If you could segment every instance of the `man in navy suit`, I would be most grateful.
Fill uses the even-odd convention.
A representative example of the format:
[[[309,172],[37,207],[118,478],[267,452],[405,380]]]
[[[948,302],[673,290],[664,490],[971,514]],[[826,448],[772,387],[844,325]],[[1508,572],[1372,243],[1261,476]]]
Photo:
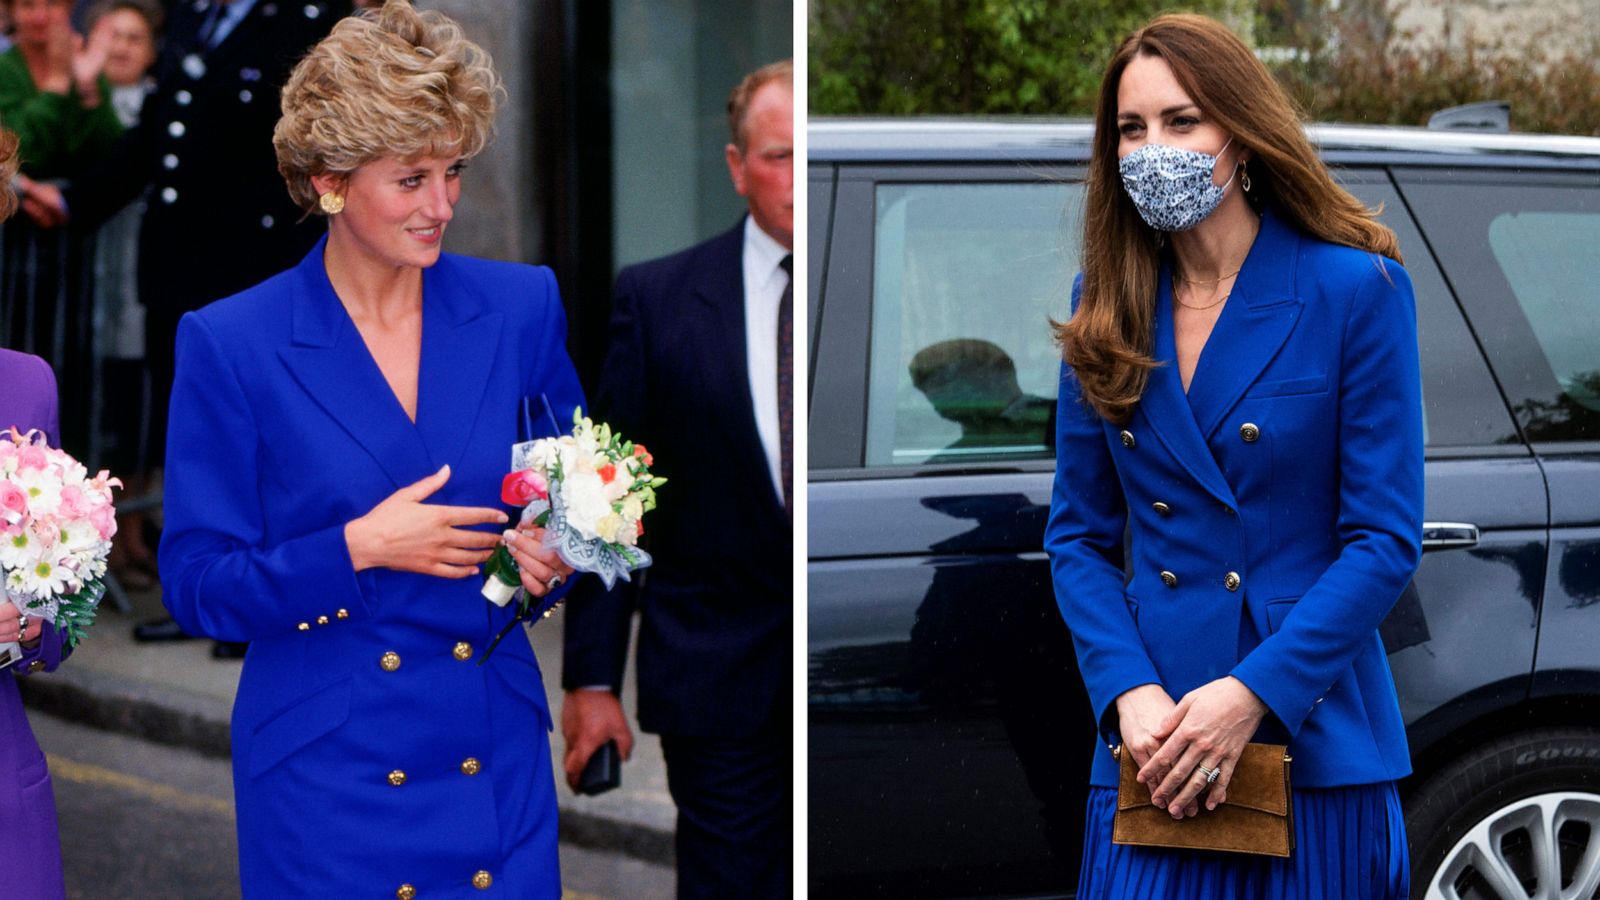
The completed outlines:
[[[617,279],[608,351],[595,399],[595,415],[648,448],[656,471],[670,480],[649,523],[654,566],[608,593],[592,578],[576,584],[566,619],[562,728],[567,742],[566,771],[572,784],[597,748],[614,739],[626,757],[633,737],[617,697],[628,648],[632,609],[640,611],[638,725],[661,736],[670,789],[679,810],[676,843],[679,897],[774,897],[790,895],[791,867],[793,529],[792,183],[793,96],[791,64],[785,60],[752,73],[730,94],[727,160],[735,188],[747,201],[750,213],[734,229],[677,254],[624,269]]]

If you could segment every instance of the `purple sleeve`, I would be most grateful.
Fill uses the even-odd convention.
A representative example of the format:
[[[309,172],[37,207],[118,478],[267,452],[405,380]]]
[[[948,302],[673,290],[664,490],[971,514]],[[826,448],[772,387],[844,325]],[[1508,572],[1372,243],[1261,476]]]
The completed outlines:
[[[23,647],[23,657],[11,668],[18,674],[27,674],[36,671],[54,671],[71,651],[65,651],[61,634],[52,623],[44,622],[38,645],[31,649]],[[42,661],[42,666],[34,667]]]

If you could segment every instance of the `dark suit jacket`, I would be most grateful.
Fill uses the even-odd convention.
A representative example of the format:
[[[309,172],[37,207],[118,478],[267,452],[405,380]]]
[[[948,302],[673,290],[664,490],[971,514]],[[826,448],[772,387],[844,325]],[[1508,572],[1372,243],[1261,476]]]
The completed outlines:
[[[639,719],[642,730],[674,735],[739,737],[752,734],[775,714],[787,719],[792,643],[792,526],[772,481],[755,424],[746,357],[741,225],[675,255],[623,269],[617,281],[609,345],[593,411],[626,437],[645,444],[654,457],[653,471],[670,480],[659,492],[659,508],[645,518],[646,533],[656,563],[649,569],[607,593],[595,578],[579,580],[567,609],[563,684],[568,688],[621,684],[632,608],[641,612],[638,658]]]
[[[128,131],[101,165],[77,177],[64,194],[73,220],[97,224],[149,189],[148,204],[141,231],[140,262],[141,300],[175,329],[177,315],[246,288],[298,262],[323,232],[320,217],[296,224],[302,216],[278,174],[271,134],[280,116],[279,92],[296,62],[350,10],[350,0],[259,0],[218,46],[206,51],[198,40],[206,9],[189,2],[171,4],[162,51],[154,68],[157,88],[146,97],[137,126]]]
[[[1115,697],[1142,684],[1161,684],[1173,699],[1229,674],[1250,688],[1271,710],[1257,739],[1290,743],[1296,786],[1321,787],[1393,781],[1411,772],[1404,727],[1378,627],[1406,587],[1419,560],[1423,503],[1423,413],[1413,289],[1407,272],[1391,259],[1306,237],[1270,209],[1184,393],[1176,363],[1170,269],[1164,262],[1159,283],[1153,353],[1158,364],[1131,419],[1121,426],[1104,421],[1079,401],[1081,387],[1071,369],[1064,368],[1057,427],[1058,465],[1045,546],[1051,557],[1057,601],[1074,638],[1083,677],[1100,724],[1115,728]],[[1117,769],[1103,748],[1095,754],[1091,784],[1115,787]],[[1133,535],[1125,582],[1124,527]]]

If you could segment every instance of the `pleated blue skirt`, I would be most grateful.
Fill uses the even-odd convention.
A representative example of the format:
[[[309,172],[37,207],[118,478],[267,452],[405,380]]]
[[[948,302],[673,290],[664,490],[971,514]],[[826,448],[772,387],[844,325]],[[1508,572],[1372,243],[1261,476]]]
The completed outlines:
[[[1078,900],[1353,900],[1406,900],[1409,894],[1409,864],[1402,809],[1394,783],[1292,791],[1296,849],[1288,859],[1242,854],[1115,845],[1112,841],[1112,823],[1116,805],[1115,789],[1090,787]]]

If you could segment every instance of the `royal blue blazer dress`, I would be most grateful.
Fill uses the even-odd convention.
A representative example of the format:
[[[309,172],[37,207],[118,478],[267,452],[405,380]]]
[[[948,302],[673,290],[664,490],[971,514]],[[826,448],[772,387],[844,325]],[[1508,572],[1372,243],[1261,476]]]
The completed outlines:
[[[328,281],[320,242],[300,265],[182,319],[167,454],[165,525],[159,560],[166,606],[188,633],[249,643],[232,719],[232,751],[242,886],[245,897],[559,897],[556,808],[548,735],[551,719],[538,665],[521,635],[506,639],[484,666],[474,661],[513,613],[483,599],[478,578],[448,579],[386,569],[353,570],[343,528],[398,490],[450,465],[452,477],[427,503],[500,508],[499,487],[509,468],[522,397],[545,395],[564,424],[583,398],[566,346],[565,317],[550,270],[445,254],[423,274],[422,348],[415,424],[406,416]]]
[[[1382,896],[1359,878],[1403,878],[1404,840],[1392,783],[1411,772],[1404,727],[1378,627],[1407,585],[1419,561],[1423,504],[1423,421],[1414,298],[1409,276],[1394,260],[1305,236],[1269,208],[1185,394],[1176,363],[1170,259],[1161,268],[1151,371],[1146,390],[1127,424],[1111,425],[1086,405],[1071,367],[1063,367],[1057,422],[1057,467],[1046,537],[1058,605],[1071,632],[1102,740],[1093,757],[1082,896],[1231,896]],[[1299,831],[1294,860],[1142,850],[1109,844],[1118,766],[1107,748],[1119,742],[1114,700],[1129,688],[1158,683],[1174,698],[1230,674],[1250,688],[1270,710],[1254,740],[1289,743]],[[1298,879],[1335,879],[1312,894],[1297,888]],[[1344,832],[1359,846],[1344,846],[1328,829]],[[1332,814],[1318,804],[1342,797]],[[1318,824],[1330,814],[1342,825]]]

